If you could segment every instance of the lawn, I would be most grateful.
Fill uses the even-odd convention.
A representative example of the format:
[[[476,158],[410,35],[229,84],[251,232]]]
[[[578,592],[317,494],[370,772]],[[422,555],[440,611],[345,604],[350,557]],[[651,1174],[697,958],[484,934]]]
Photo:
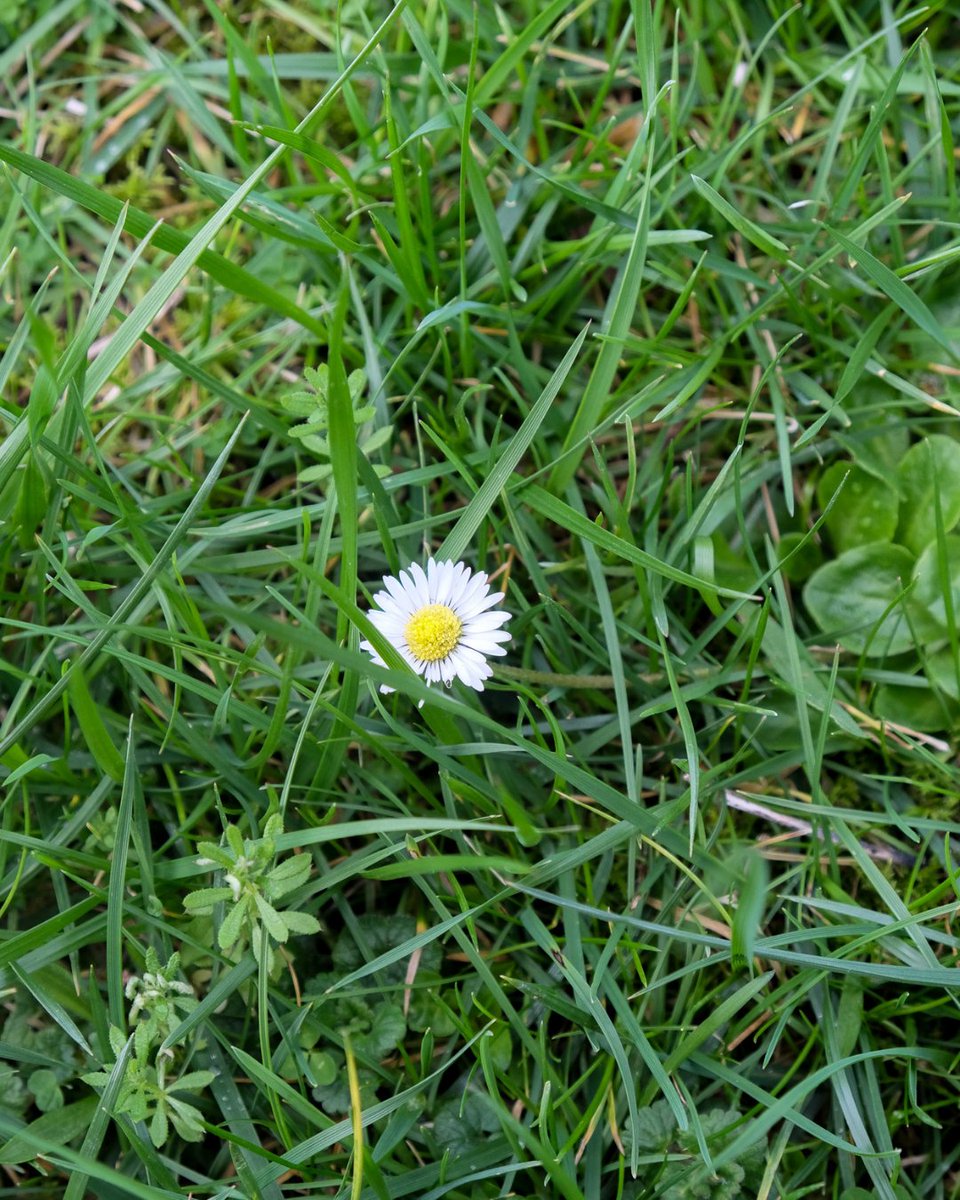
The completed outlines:
[[[954,862],[960,825],[960,14],[953,2],[633,0],[1,0],[0,32],[0,1197],[76,1200],[557,1197],[566,1200],[852,1200],[960,1197],[960,867]]]

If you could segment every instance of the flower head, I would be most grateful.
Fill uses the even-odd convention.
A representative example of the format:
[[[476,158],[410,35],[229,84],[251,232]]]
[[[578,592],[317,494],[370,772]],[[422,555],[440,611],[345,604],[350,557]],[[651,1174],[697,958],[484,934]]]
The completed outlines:
[[[442,682],[449,686],[455,677],[481,692],[484,680],[493,674],[486,658],[507,653],[502,644],[510,641],[510,634],[500,628],[511,618],[509,613],[494,608],[504,597],[503,593],[491,593],[486,572],[473,573],[465,564],[430,559],[425,570],[415,563],[396,577],[384,576],[384,589],[373,596],[376,607],[368,613],[373,624],[428,684]],[[360,648],[370,653],[376,665],[386,665],[371,643],[363,641]],[[393,689],[382,685],[383,693]]]

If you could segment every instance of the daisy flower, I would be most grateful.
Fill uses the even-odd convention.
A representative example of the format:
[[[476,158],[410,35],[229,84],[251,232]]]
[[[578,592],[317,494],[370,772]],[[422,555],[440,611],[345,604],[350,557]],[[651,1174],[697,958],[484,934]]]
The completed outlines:
[[[449,687],[455,677],[478,691],[483,691],[483,681],[493,674],[487,658],[507,653],[503,646],[512,636],[501,628],[511,615],[495,608],[504,598],[504,593],[491,593],[487,573],[471,571],[464,563],[429,560],[425,570],[415,563],[397,577],[383,576],[384,589],[372,597],[377,607],[369,611],[370,620],[418,674],[430,684],[442,682]],[[360,644],[378,666],[386,665],[369,641]],[[380,686],[383,693],[393,691],[388,686]]]

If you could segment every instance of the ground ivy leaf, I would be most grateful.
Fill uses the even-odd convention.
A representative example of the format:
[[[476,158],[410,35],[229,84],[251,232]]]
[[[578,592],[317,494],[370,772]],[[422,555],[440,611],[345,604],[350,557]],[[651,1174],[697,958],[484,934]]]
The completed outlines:
[[[357,1050],[378,1061],[399,1045],[406,1031],[406,1023],[402,1010],[398,1005],[384,1001],[377,1004],[373,1010],[371,1026],[369,1032],[356,1038]]]

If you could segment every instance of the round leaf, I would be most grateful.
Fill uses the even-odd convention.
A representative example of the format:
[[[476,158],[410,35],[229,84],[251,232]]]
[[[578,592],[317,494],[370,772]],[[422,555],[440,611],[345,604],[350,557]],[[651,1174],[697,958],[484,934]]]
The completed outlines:
[[[901,547],[882,541],[848,551],[817,570],[807,583],[803,595],[807,607],[820,629],[836,639],[845,649],[872,657],[897,654],[912,648],[913,639],[900,601],[914,565],[913,555]]]
[[[931,683],[942,690],[945,694],[954,700],[960,699],[960,666],[956,663],[951,649],[947,648],[927,657],[925,664],[926,674]]]
[[[915,687],[902,684],[884,684],[878,690],[874,699],[872,711],[876,716],[913,730],[924,732],[938,732],[950,728],[957,721],[960,711],[955,701],[928,686]],[[955,674],[951,690],[957,691]]]
[[[949,532],[960,520],[960,444],[945,435],[933,435],[909,449],[896,471],[901,495],[900,520],[896,539],[917,555],[936,538],[936,498],[938,494],[944,532]]]
[[[936,542],[929,545],[920,556],[914,570],[915,583],[910,598],[911,617],[915,620],[918,634],[929,640],[945,640],[949,635],[947,616],[947,596],[949,595],[956,625],[960,625],[960,536],[950,536],[945,539],[946,554],[942,568]]]
[[[839,489],[840,490],[825,520],[825,524],[838,551],[842,552],[871,542],[892,540],[898,524],[899,499],[894,488],[850,462],[837,462],[827,469],[821,477],[817,487],[817,500],[821,510],[825,509]]]
[[[790,531],[782,535],[777,548],[783,571],[786,576],[791,582],[800,583],[807,579],[822,562],[822,553],[816,543],[811,540],[805,540],[805,535],[797,531]]]

